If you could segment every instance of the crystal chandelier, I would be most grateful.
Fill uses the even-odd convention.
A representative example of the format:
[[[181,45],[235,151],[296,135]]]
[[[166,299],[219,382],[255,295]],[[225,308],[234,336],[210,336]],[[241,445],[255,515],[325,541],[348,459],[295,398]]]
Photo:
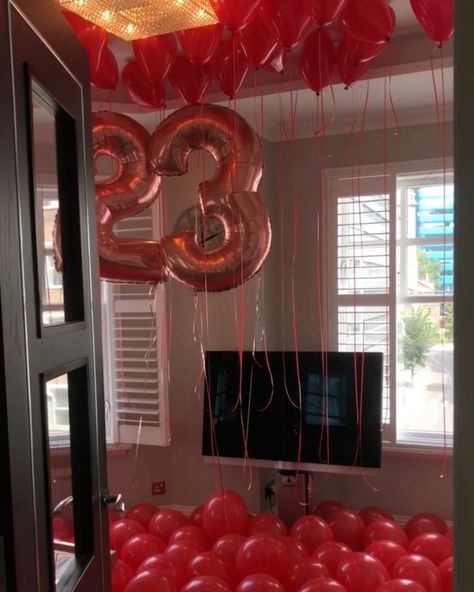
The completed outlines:
[[[209,4],[209,0],[59,0],[60,5],[68,10],[76,13],[122,39],[128,40],[139,39],[180,30],[203,26],[216,23],[217,19]]]

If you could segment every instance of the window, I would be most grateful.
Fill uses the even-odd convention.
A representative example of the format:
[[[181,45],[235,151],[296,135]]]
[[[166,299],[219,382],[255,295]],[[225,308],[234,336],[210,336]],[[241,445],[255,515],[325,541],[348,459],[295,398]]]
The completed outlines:
[[[430,166],[391,165],[385,176],[380,169],[362,168],[356,179],[351,176],[351,170],[326,170],[329,190],[331,226],[336,232],[329,232],[332,252],[337,253],[337,263],[328,274],[329,302],[333,302],[337,308],[329,311],[332,320],[331,346],[340,351],[379,351],[384,353],[383,420],[385,441],[400,444],[451,445],[453,425],[453,284],[454,262],[453,236],[454,220],[454,194],[452,173],[444,174]]]

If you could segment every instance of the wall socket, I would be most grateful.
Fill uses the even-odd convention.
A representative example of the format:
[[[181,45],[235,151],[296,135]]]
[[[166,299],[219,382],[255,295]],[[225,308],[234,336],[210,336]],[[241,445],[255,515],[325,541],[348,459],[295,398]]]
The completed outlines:
[[[166,485],[165,481],[158,481],[156,482],[152,482],[151,489],[152,491],[152,495],[164,495],[166,492]]]

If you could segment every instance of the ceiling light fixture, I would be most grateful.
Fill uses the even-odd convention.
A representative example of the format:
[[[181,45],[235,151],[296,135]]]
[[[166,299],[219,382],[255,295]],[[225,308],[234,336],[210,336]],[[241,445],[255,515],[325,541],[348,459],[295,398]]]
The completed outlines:
[[[61,6],[100,26],[109,32],[125,40],[141,39],[157,35],[216,23],[217,19],[210,5],[208,0],[62,0],[58,0]]]

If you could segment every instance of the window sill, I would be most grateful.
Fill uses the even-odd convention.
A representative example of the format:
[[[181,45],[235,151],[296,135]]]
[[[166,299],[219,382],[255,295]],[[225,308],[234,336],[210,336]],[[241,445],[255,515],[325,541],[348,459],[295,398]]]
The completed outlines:
[[[66,460],[68,465],[70,462],[70,450],[69,446],[59,446],[50,449],[50,456],[54,464],[62,464]],[[111,443],[106,445],[106,451],[107,457],[117,457],[124,456],[131,450],[132,446],[128,444]]]
[[[412,444],[404,444],[400,443],[396,444],[390,443],[384,443],[382,449],[382,456],[401,457],[407,457],[438,460],[446,457],[447,459],[451,460],[453,455],[453,451],[451,447],[445,448],[441,446],[432,446]]]

